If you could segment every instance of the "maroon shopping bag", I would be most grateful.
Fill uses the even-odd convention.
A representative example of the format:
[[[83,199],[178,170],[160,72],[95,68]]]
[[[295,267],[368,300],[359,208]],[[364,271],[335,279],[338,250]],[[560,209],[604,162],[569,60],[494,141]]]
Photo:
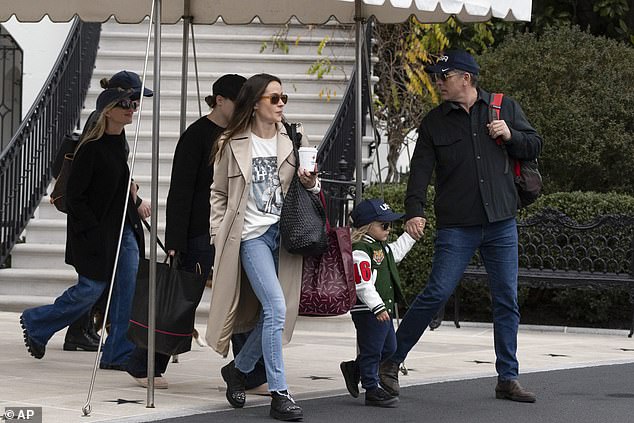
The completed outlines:
[[[356,302],[356,291],[353,270],[352,250],[350,234],[350,229],[346,227],[331,228],[328,226],[327,234],[328,238],[328,248],[326,252],[318,256],[305,256],[303,262],[303,266],[301,292],[299,310],[299,315],[324,316],[332,316],[344,314],[350,310]]]

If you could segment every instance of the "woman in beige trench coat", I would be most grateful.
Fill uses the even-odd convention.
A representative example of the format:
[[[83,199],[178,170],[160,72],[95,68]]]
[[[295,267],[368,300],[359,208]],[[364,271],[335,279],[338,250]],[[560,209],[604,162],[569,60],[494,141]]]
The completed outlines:
[[[215,162],[211,199],[211,234],[216,251],[210,310],[206,338],[210,345],[223,356],[227,356],[231,335],[253,329],[241,351],[232,362],[222,368],[221,373],[227,385],[226,397],[233,407],[242,408],[245,402],[244,374],[252,371],[260,357],[264,357],[268,384],[272,397],[270,416],[282,420],[300,420],[303,416],[302,409],[294,401],[287,390],[281,344],[290,340],[297,316],[301,281],[302,257],[290,254],[280,247],[279,220],[283,199],[296,170],[292,143],[282,123],[284,106],[289,98],[282,91],[281,81],[277,77],[266,74],[259,74],[247,79],[236,100],[234,114],[220,143]],[[297,172],[301,182],[308,191],[318,194],[320,187],[317,175],[299,167]],[[302,135],[302,145],[308,145],[306,137]]]

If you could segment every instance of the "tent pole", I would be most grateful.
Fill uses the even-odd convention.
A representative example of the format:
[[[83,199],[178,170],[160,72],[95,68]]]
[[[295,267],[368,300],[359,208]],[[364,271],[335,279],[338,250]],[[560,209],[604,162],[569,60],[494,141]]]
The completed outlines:
[[[146,408],[154,408],[154,383],[155,349],[156,285],[156,268],[153,264],[157,262],[157,241],[158,203],[158,171],[159,143],[160,111],[160,80],[161,58],[161,0],[156,0],[155,7],[154,35],[153,98],[152,130],[151,199],[151,209],[152,223],[150,233],[150,260],[149,273],[148,336],[148,366],[147,371],[148,383]]]
[[[187,89],[188,69],[188,57],[189,35],[190,26],[192,21],[192,16],[184,16],[183,27],[182,59],[181,80],[181,97],[180,120],[180,132],[181,134],[185,131],[186,127],[187,99],[188,95]]]
[[[362,61],[362,50],[364,41],[363,28],[363,19],[361,15],[361,0],[355,0],[355,11],[356,53],[355,60],[356,64],[355,89],[356,94],[355,99],[355,155],[356,175],[355,206],[361,201],[363,186],[362,140],[362,123],[363,119],[362,102],[362,80],[363,76]]]

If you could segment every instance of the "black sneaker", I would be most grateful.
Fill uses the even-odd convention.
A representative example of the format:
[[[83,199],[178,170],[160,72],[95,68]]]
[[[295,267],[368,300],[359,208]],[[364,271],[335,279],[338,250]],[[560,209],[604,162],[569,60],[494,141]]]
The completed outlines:
[[[270,417],[283,421],[299,421],[303,419],[303,411],[301,407],[295,403],[295,401],[287,391],[272,391],[271,394],[272,398],[270,412]]]
[[[398,381],[399,364],[392,361],[388,359],[384,361],[380,364],[379,371],[379,375],[380,383],[384,390],[388,392],[391,396],[398,396],[400,391],[399,380]]]
[[[398,396],[392,396],[382,388],[380,386],[374,389],[368,390],[365,393],[365,405],[381,407],[391,408],[395,407],[399,400]]]
[[[359,393],[359,389],[358,385],[360,380],[360,371],[356,359],[351,361],[345,361],[340,363],[340,368],[344,378],[346,385],[346,387],[351,396],[358,399]]]
[[[23,330],[23,335],[24,343],[30,355],[37,359],[41,359],[45,354],[45,345],[40,344],[35,341],[29,336],[27,327],[25,326],[23,315],[20,315],[20,324]]]
[[[234,360],[220,369],[223,380],[227,383],[226,397],[231,406],[235,408],[242,408],[244,405],[246,400],[245,387],[245,374],[238,370],[235,366]]]

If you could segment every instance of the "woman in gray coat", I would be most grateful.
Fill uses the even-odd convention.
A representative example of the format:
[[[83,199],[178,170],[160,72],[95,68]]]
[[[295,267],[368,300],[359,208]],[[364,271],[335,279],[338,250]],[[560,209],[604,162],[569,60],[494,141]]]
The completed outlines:
[[[216,251],[207,337],[209,344],[221,354],[226,355],[231,334],[253,329],[241,351],[221,372],[227,386],[226,398],[233,407],[242,408],[245,402],[244,375],[252,370],[260,357],[264,357],[268,384],[272,397],[270,416],[280,420],[300,420],[303,416],[302,409],[294,401],[287,390],[282,353],[283,339],[288,341],[292,333],[298,309],[302,264],[302,256],[292,256],[280,247],[279,219],[284,195],[268,195],[280,191],[285,194],[296,170],[292,143],[283,125],[283,110],[288,98],[283,92],[281,82],[276,76],[259,74],[247,79],[236,100],[234,114],[219,145],[215,160],[211,199],[211,234]],[[318,195],[320,186],[316,175],[301,168],[297,171],[304,188]],[[307,139],[302,136],[302,144],[308,145]]]

